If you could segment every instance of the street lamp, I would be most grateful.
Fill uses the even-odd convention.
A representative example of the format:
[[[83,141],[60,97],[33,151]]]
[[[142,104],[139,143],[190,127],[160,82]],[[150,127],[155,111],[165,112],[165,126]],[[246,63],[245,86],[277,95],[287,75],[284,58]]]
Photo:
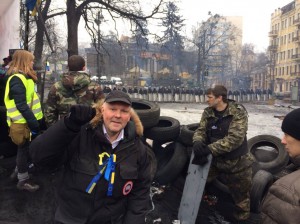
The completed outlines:
[[[97,52],[97,76],[99,77],[99,81],[101,76],[100,59],[102,59],[100,53],[100,28],[101,22],[104,18],[101,11],[102,10],[98,11],[97,18],[96,17],[95,22],[98,26],[97,35],[98,35],[97,46],[96,48]]]

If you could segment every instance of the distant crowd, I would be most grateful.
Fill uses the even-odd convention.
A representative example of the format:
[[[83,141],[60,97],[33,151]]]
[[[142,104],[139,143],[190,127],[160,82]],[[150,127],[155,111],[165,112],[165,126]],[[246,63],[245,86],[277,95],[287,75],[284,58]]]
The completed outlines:
[[[104,95],[106,95],[113,90],[121,90],[124,92],[128,93],[130,97],[143,99],[151,101],[166,102],[177,102],[196,103],[201,102],[199,103],[205,102],[205,90],[198,88],[171,87],[118,87],[102,86]],[[239,102],[262,101],[266,101],[271,99],[272,92],[270,89],[266,90],[262,90],[258,89],[254,91],[251,89],[246,90],[242,90],[228,91],[228,98]]]

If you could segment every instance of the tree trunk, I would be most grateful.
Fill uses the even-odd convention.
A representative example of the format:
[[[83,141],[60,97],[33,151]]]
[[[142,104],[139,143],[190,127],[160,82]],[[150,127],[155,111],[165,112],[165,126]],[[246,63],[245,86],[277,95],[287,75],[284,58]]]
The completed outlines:
[[[201,75],[201,54],[200,47],[198,47],[197,58],[197,84],[200,85]]]
[[[40,21],[41,20],[37,20],[37,29],[35,43],[36,43],[34,52],[35,60],[35,69],[38,70],[42,70],[43,67],[42,62],[42,57],[44,41],[43,40],[44,34],[44,30],[43,26]]]
[[[74,0],[67,0],[67,17],[68,35],[68,39],[67,37],[68,43],[68,56],[77,55],[78,53],[78,26],[80,18],[81,13],[78,13],[76,6],[76,1]]]
[[[36,22],[37,27],[35,43],[35,48],[34,52],[35,60],[35,69],[38,70],[42,70],[43,67],[42,62],[42,58],[44,43],[44,38],[43,40],[44,34],[44,24],[42,24],[42,21],[41,21],[38,16]],[[49,0],[45,3],[44,7],[41,12],[44,22],[46,22],[47,18],[47,16],[50,4],[51,4],[51,0]]]
[[[38,70],[37,74],[38,78],[38,82],[37,89],[38,93],[42,94],[40,93],[43,91],[42,86],[42,81],[41,74],[40,70],[42,70],[44,66],[43,65],[43,61],[42,54],[43,56],[44,38],[44,25],[40,19],[37,19],[36,22],[37,27],[35,43],[35,48],[34,52],[35,62],[34,64],[35,70]],[[51,0],[48,0],[44,6],[44,7],[41,12],[42,14],[40,15],[44,18],[43,19],[45,23],[47,19],[47,16],[50,4],[51,4]]]

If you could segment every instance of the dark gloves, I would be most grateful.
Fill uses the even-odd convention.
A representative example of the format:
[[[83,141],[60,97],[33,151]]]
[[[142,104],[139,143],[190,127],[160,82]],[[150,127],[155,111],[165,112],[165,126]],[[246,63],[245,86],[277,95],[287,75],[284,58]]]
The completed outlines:
[[[80,130],[81,126],[85,124],[91,120],[96,114],[96,109],[89,106],[83,105],[73,105],[72,107],[71,105],[69,116],[65,117],[64,121],[66,126],[67,126],[70,130],[78,132]]]
[[[195,157],[194,158],[192,162],[192,164],[199,165],[203,165],[208,162],[207,156],[210,154],[211,154],[211,152],[207,145],[201,142],[197,142],[197,140],[193,145],[193,149]]]

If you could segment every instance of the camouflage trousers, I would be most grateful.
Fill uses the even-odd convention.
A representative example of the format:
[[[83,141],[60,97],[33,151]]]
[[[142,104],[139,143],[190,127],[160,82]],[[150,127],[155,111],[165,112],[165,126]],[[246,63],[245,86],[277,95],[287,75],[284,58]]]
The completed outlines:
[[[218,168],[216,166],[212,165],[209,172],[208,179],[208,183],[210,182],[220,175],[222,175],[224,182],[229,189],[231,195],[234,201],[235,205],[235,211],[233,215],[236,220],[244,220],[250,217],[250,192],[252,184],[252,166],[250,166],[238,172],[233,173],[223,172]]]

